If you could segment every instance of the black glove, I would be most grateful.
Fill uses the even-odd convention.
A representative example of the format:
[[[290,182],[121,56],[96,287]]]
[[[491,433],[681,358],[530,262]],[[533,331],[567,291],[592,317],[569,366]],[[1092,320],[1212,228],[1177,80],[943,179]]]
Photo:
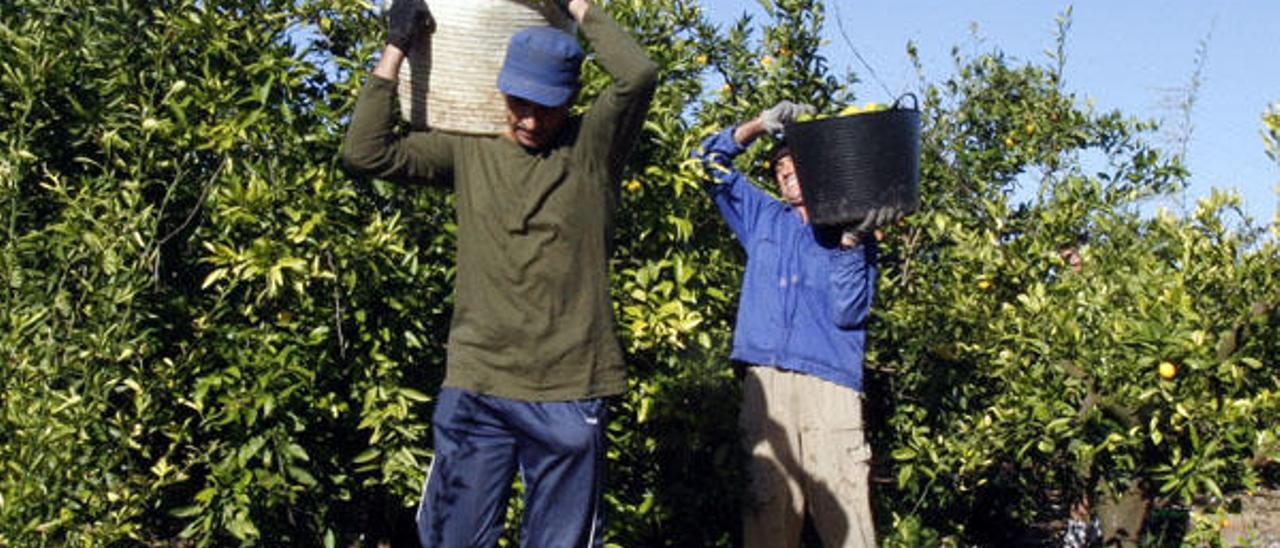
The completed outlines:
[[[571,12],[568,7],[569,0],[549,0],[550,3],[554,5],[558,8],[572,21],[574,18]]]
[[[393,0],[390,8],[387,13],[387,20],[388,30],[387,43],[407,52],[415,36],[425,28],[433,29],[435,23],[424,0]]]
[[[870,232],[880,227],[886,226],[894,223],[901,219],[906,214],[903,210],[896,206],[882,206],[882,207],[870,210],[859,225],[854,229],[860,233],[865,233]]]

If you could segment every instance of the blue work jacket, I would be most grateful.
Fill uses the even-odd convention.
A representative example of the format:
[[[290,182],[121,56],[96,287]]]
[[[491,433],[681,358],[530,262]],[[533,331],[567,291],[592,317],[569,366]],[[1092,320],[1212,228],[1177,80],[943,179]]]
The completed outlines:
[[[875,291],[877,246],[874,238],[866,237],[860,245],[845,249],[839,245],[840,231],[805,224],[795,209],[757,187],[733,167],[733,159],[745,150],[732,138],[733,127],[707,138],[695,153],[715,180],[707,189],[725,220],[745,249],[747,261],[735,327],[732,359],[799,372],[861,391],[867,320]]]

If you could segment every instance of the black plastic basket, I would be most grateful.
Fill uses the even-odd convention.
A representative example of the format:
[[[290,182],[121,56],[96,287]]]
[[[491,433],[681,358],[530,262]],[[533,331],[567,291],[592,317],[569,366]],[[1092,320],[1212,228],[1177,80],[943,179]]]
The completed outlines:
[[[787,124],[785,131],[811,221],[816,224],[833,225],[857,223],[870,211],[886,205],[898,206],[906,213],[919,208],[920,113],[915,95],[905,94],[886,110]],[[901,103],[907,97],[911,98],[912,108],[904,108]]]

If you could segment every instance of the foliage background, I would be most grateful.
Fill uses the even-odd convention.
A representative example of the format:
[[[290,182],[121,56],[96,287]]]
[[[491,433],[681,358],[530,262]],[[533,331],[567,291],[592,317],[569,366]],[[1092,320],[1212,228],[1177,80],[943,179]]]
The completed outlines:
[[[448,193],[351,179],[336,163],[345,120],[382,37],[369,5],[355,0],[113,0],[95,3],[16,0],[0,5],[0,467],[0,545],[149,543],[350,545],[404,540],[430,452],[430,403],[440,380],[452,282],[452,217]],[[1275,225],[1259,227],[1239,214],[1239,197],[1217,193],[1187,213],[1143,214],[1144,200],[1180,189],[1187,175],[1177,155],[1150,145],[1153,125],[1114,112],[1097,112],[1060,87],[1061,56],[1031,63],[991,51],[956,58],[955,74],[919,85],[924,117],[923,211],[888,232],[868,382],[880,536],[886,544],[999,544],[1053,526],[1072,501],[1137,488],[1158,507],[1191,510],[1186,538],[1213,542],[1217,512],[1237,494],[1275,485],[1280,454],[1276,364],[1280,298]],[[820,0],[765,0],[766,17],[715,28],[693,0],[609,1],[602,4],[636,34],[662,68],[662,85],[628,172],[613,272],[617,321],[631,360],[632,390],[612,404],[609,541],[620,546],[714,546],[736,542],[741,458],[736,443],[737,383],[727,357],[743,255],[703,194],[689,153],[703,136],[785,98],[807,100],[830,112],[855,100],[855,75],[833,75],[818,50],[824,8]],[[1274,108],[1263,114],[1263,152],[1276,159],[1280,119]],[[1082,271],[1068,269],[1057,251],[1084,234]],[[608,81],[589,63],[583,105]],[[744,170],[765,173],[760,146],[742,160]],[[1158,376],[1160,362],[1176,364],[1173,379]]]

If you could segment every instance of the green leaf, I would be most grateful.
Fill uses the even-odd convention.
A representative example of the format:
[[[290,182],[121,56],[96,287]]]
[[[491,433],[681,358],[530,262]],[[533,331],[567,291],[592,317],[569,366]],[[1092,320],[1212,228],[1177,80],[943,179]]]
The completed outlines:
[[[901,461],[907,461],[914,460],[918,455],[917,451],[909,447],[901,447],[892,451],[891,455],[894,460]]]
[[[353,462],[357,464],[365,464],[373,461],[379,458],[382,454],[381,450],[375,447],[371,447],[366,449],[353,458]]]
[[[201,506],[195,505],[190,505],[172,509],[169,511],[169,515],[180,518],[186,518],[193,517],[202,513],[204,510]]]
[[[428,395],[414,389],[406,387],[402,387],[397,391],[404,397],[412,401],[422,403],[426,403],[432,401],[432,398]]]
[[[291,465],[286,467],[286,470],[289,476],[303,485],[310,487],[315,487],[317,482],[310,472],[303,468]]]

